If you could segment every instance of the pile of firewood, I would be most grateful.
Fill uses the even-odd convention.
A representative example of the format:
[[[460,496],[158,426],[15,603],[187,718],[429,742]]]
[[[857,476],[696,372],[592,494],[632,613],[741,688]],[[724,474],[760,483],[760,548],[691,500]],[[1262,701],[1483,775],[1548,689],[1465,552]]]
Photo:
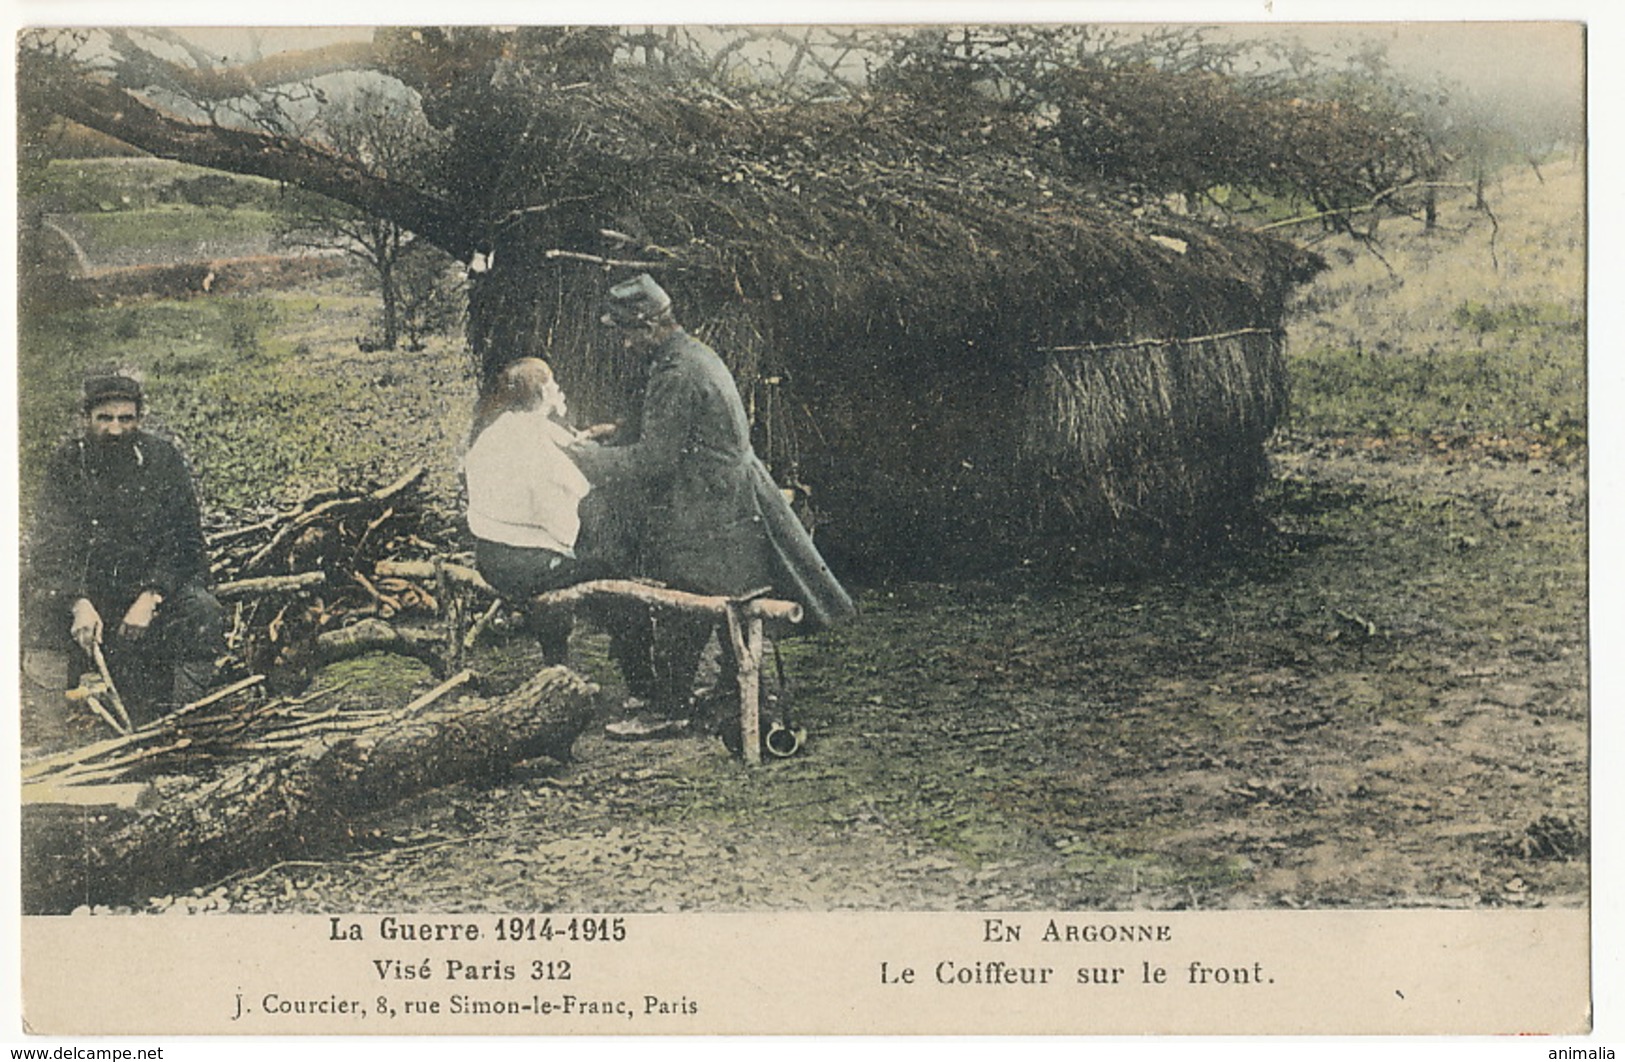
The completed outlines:
[[[366,832],[365,816],[423,791],[458,782],[496,777],[520,762],[543,756],[563,761],[595,711],[596,688],[565,668],[544,668],[514,690],[497,696],[453,696],[474,678],[464,670],[398,709],[367,711],[322,706],[332,687],[296,697],[266,696],[260,676],[241,681],[125,735],[26,762],[22,768],[23,907],[30,913],[63,913],[84,903],[129,903],[293,855],[343,851]]]
[[[306,498],[293,508],[250,522],[218,529],[207,535],[215,593],[228,609],[228,649],[238,674],[264,674],[276,693],[302,690],[318,665],[344,656],[381,649],[420,657],[445,675],[459,668],[468,634],[463,603],[471,592],[480,596],[487,616],[498,607],[494,592],[466,565],[456,563],[446,530],[427,528],[429,511],[419,493],[425,471],[420,466],[388,485],[369,490],[331,490]]]
[[[568,761],[575,740],[596,713],[598,688],[565,667],[544,667],[516,689],[484,696],[465,688],[477,681],[462,659],[504,603],[472,567],[450,551],[450,536],[424,530],[432,511],[419,499],[420,468],[384,487],[360,492],[329,492],[284,511],[210,533],[215,592],[229,609],[232,668],[210,694],[136,729],[112,723],[116,736],[23,763],[23,904],[28,913],[61,913],[83,903],[128,903],[299,853],[343,850],[360,839],[366,814],[441,785],[494,777],[536,756]],[[710,616],[721,626],[738,661],[741,738],[748,762],[759,761],[757,708],[764,621],[798,622],[800,607],[754,594],[740,599],[704,597],[628,580],[600,580],[555,591],[537,603],[573,611],[608,605]],[[376,649],[414,655],[433,665],[444,681],[400,708],[366,709],[339,703],[336,685],[310,685],[318,665]]]

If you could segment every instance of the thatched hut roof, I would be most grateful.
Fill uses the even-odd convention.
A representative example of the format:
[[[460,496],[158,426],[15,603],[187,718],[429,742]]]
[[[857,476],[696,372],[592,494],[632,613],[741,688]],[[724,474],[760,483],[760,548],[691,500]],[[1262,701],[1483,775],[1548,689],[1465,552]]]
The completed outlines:
[[[575,250],[621,252],[593,235],[608,216],[632,235],[660,248],[694,301],[757,303],[806,341],[842,347],[856,335],[921,343],[996,331],[1028,344],[1106,342],[1131,336],[1189,334],[1274,322],[1288,290],[1316,269],[1315,259],[1285,241],[1216,229],[1123,200],[1123,190],[1089,185],[1025,118],[997,111],[942,113],[902,99],[784,108],[779,113],[731,109],[724,100],[653,95],[643,88],[588,87],[540,92],[527,146],[557,208],[526,214],[536,189],[523,180],[503,182],[506,200],[492,203],[492,213],[565,236],[569,219],[596,245]]]

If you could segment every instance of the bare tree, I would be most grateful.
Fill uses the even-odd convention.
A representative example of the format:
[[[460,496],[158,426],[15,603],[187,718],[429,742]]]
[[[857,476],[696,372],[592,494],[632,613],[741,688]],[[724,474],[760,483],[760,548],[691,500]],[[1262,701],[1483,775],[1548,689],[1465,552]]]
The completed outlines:
[[[395,218],[373,213],[321,195],[293,188],[284,201],[282,241],[290,246],[340,251],[361,261],[369,270],[381,296],[380,334],[372,339],[380,349],[393,350],[401,339],[402,261],[417,243],[415,234]],[[434,131],[428,126],[410,95],[402,90],[388,92],[376,85],[365,85],[339,94],[326,91],[313,134],[340,155],[354,160],[386,179],[422,183],[425,163],[436,151]]]
[[[443,252],[424,241],[415,241],[403,250],[394,274],[398,292],[397,310],[400,330],[408,350],[420,350],[427,336],[450,333],[462,322],[466,303],[466,283],[460,265]]]

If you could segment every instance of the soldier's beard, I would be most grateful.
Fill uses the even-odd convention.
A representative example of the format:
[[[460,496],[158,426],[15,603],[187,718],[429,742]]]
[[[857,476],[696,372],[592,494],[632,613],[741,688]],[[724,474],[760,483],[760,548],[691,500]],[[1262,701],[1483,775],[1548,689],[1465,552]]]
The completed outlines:
[[[102,435],[93,437],[92,442],[101,452],[112,453],[118,453],[129,449],[134,445],[135,439],[133,432],[118,436]]]

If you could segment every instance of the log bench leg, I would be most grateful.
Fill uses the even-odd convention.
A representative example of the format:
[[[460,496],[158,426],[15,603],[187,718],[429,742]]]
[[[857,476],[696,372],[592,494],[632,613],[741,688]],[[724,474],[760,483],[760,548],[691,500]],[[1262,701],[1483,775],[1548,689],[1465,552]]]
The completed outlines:
[[[446,674],[454,674],[462,668],[465,658],[465,603],[461,589],[453,585],[448,575],[444,561],[437,558],[434,562],[435,590],[443,612],[445,645],[444,652]]]
[[[764,620],[796,624],[804,617],[799,603],[762,597],[767,589],[735,599],[694,594],[632,580],[593,580],[536,596],[534,603],[551,607],[571,607],[587,599],[634,600],[653,606],[708,617],[714,625],[718,616],[725,618],[728,635],[727,647],[732,650],[737,666],[737,686],[740,697],[742,757],[753,767],[761,762],[761,669],[764,646]],[[721,624],[717,624],[719,641]]]
[[[760,678],[763,647],[763,620],[759,615],[745,614],[739,602],[730,601],[726,608],[728,637],[735,657],[740,710],[741,755],[748,766],[759,766],[761,761],[760,728]]]

